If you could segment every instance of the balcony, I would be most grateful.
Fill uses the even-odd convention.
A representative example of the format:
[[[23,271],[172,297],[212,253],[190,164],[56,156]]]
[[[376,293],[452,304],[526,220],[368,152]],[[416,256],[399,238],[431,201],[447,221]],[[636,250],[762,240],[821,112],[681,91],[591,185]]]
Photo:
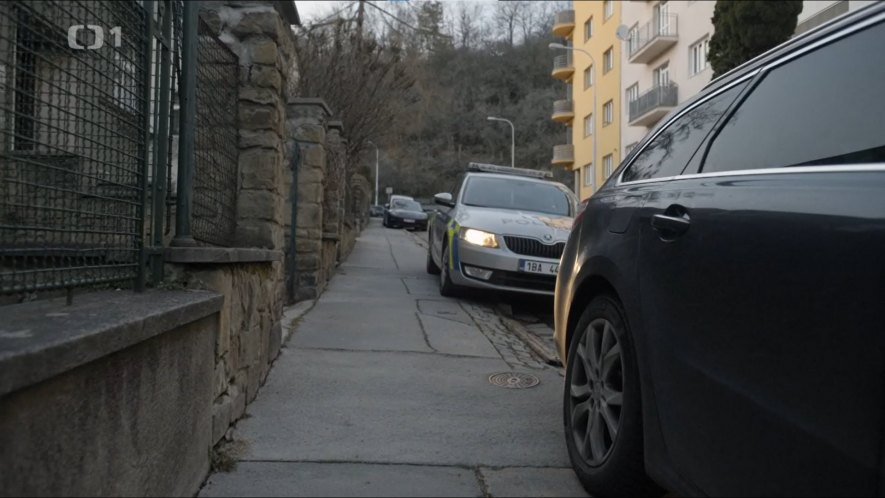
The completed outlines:
[[[574,72],[574,67],[572,61],[571,54],[566,55],[559,55],[554,58],[552,76],[557,79],[562,80],[567,80],[571,78]]]
[[[666,85],[654,87],[629,103],[629,126],[644,126],[649,127],[655,124],[668,113],[675,108],[678,103],[678,97],[677,86],[671,82]]]
[[[574,145],[570,144],[564,145],[554,145],[553,152],[553,156],[551,164],[555,166],[559,166],[569,168],[574,164]]]
[[[628,42],[628,59],[630,63],[649,63],[678,42],[677,18],[676,14],[668,14],[657,18],[652,21],[640,27],[631,30]]]
[[[555,14],[554,23],[552,30],[555,36],[568,37],[572,32],[575,26],[575,10],[566,10]]]
[[[561,123],[570,123],[574,117],[574,108],[573,101],[569,100],[557,100],[553,102],[553,111],[551,119]]]

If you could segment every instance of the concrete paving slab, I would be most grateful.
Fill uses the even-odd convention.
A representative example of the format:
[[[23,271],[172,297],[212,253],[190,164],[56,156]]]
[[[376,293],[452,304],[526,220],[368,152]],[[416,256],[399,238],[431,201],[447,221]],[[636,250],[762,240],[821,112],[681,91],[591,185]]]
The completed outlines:
[[[429,496],[473,497],[483,496],[473,470],[454,467],[444,467],[339,463],[271,462],[248,462],[240,462],[234,472],[214,474],[200,493],[199,497],[227,497],[248,496],[335,497],[339,496],[360,497],[388,496],[393,497],[420,497]]]
[[[501,356],[495,348],[480,332],[475,325],[467,325],[461,322],[450,319],[432,315],[419,313],[418,317],[421,321],[429,343],[434,350],[441,353],[501,359]]]
[[[247,410],[252,416],[240,422],[234,436],[247,442],[246,460],[343,461],[452,465],[521,466],[545,465],[566,467],[568,463],[561,428],[561,402],[562,378],[552,370],[529,372],[541,378],[540,386],[520,390],[495,387],[488,383],[489,374],[510,370],[502,360],[454,357],[435,354],[351,352],[288,349],[278,360],[259,397]]]
[[[308,348],[431,352],[431,348],[427,343],[421,330],[421,326],[415,314],[415,304],[413,300],[407,299],[385,306],[368,306],[353,302],[327,302],[323,299],[301,320],[289,343],[289,347]]]
[[[496,497],[586,497],[590,496],[583,488],[571,468],[507,468],[496,470],[481,468],[480,473],[491,496]]]

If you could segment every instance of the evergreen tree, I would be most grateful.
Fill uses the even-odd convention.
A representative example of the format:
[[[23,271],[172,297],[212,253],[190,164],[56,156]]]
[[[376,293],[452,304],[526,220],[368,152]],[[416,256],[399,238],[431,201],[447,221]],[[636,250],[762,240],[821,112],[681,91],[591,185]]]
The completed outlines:
[[[723,1],[716,1],[713,18],[714,34],[711,38],[708,57],[714,72],[714,78],[782,43],[790,38],[795,31],[799,14],[802,10],[802,0],[775,0],[761,1],[739,0]]]

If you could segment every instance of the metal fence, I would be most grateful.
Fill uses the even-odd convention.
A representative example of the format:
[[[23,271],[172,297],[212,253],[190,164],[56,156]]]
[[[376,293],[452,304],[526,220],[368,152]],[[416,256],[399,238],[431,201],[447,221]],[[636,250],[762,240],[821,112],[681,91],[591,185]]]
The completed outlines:
[[[238,58],[198,16],[199,3],[176,0],[0,1],[0,301],[26,298],[33,292],[106,285],[144,287],[149,259],[155,280],[162,279],[162,250],[173,234],[178,242],[226,246],[233,244],[238,184]]]
[[[194,239],[215,245],[228,246],[233,244],[236,216],[236,198],[238,186],[238,137],[237,116],[239,66],[237,56],[216,37],[201,18],[198,22],[198,32],[196,76],[196,118],[193,198],[192,209],[192,234]]]
[[[148,144],[147,123],[147,68],[149,64],[145,9],[136,1],[81,1],[0,2],[0,295],[136,280],[140,273]]]

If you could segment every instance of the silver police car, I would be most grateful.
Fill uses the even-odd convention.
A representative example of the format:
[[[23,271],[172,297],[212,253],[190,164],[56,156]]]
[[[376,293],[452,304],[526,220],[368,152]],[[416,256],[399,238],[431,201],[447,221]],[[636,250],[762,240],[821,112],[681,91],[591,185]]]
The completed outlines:
[[[577,206],[576,197],[565,185],[548,180],[553,175],[542,171],[476,163],[470,163],[466,172],[459,175],[450,192],[436,194],[433,201],[440,206],[430,222],[427,261],[427,273],[440,275],[440,293],[445,296],[457,295],[459,288],[472,287],[552,296],[560,259],[571,229]]]

